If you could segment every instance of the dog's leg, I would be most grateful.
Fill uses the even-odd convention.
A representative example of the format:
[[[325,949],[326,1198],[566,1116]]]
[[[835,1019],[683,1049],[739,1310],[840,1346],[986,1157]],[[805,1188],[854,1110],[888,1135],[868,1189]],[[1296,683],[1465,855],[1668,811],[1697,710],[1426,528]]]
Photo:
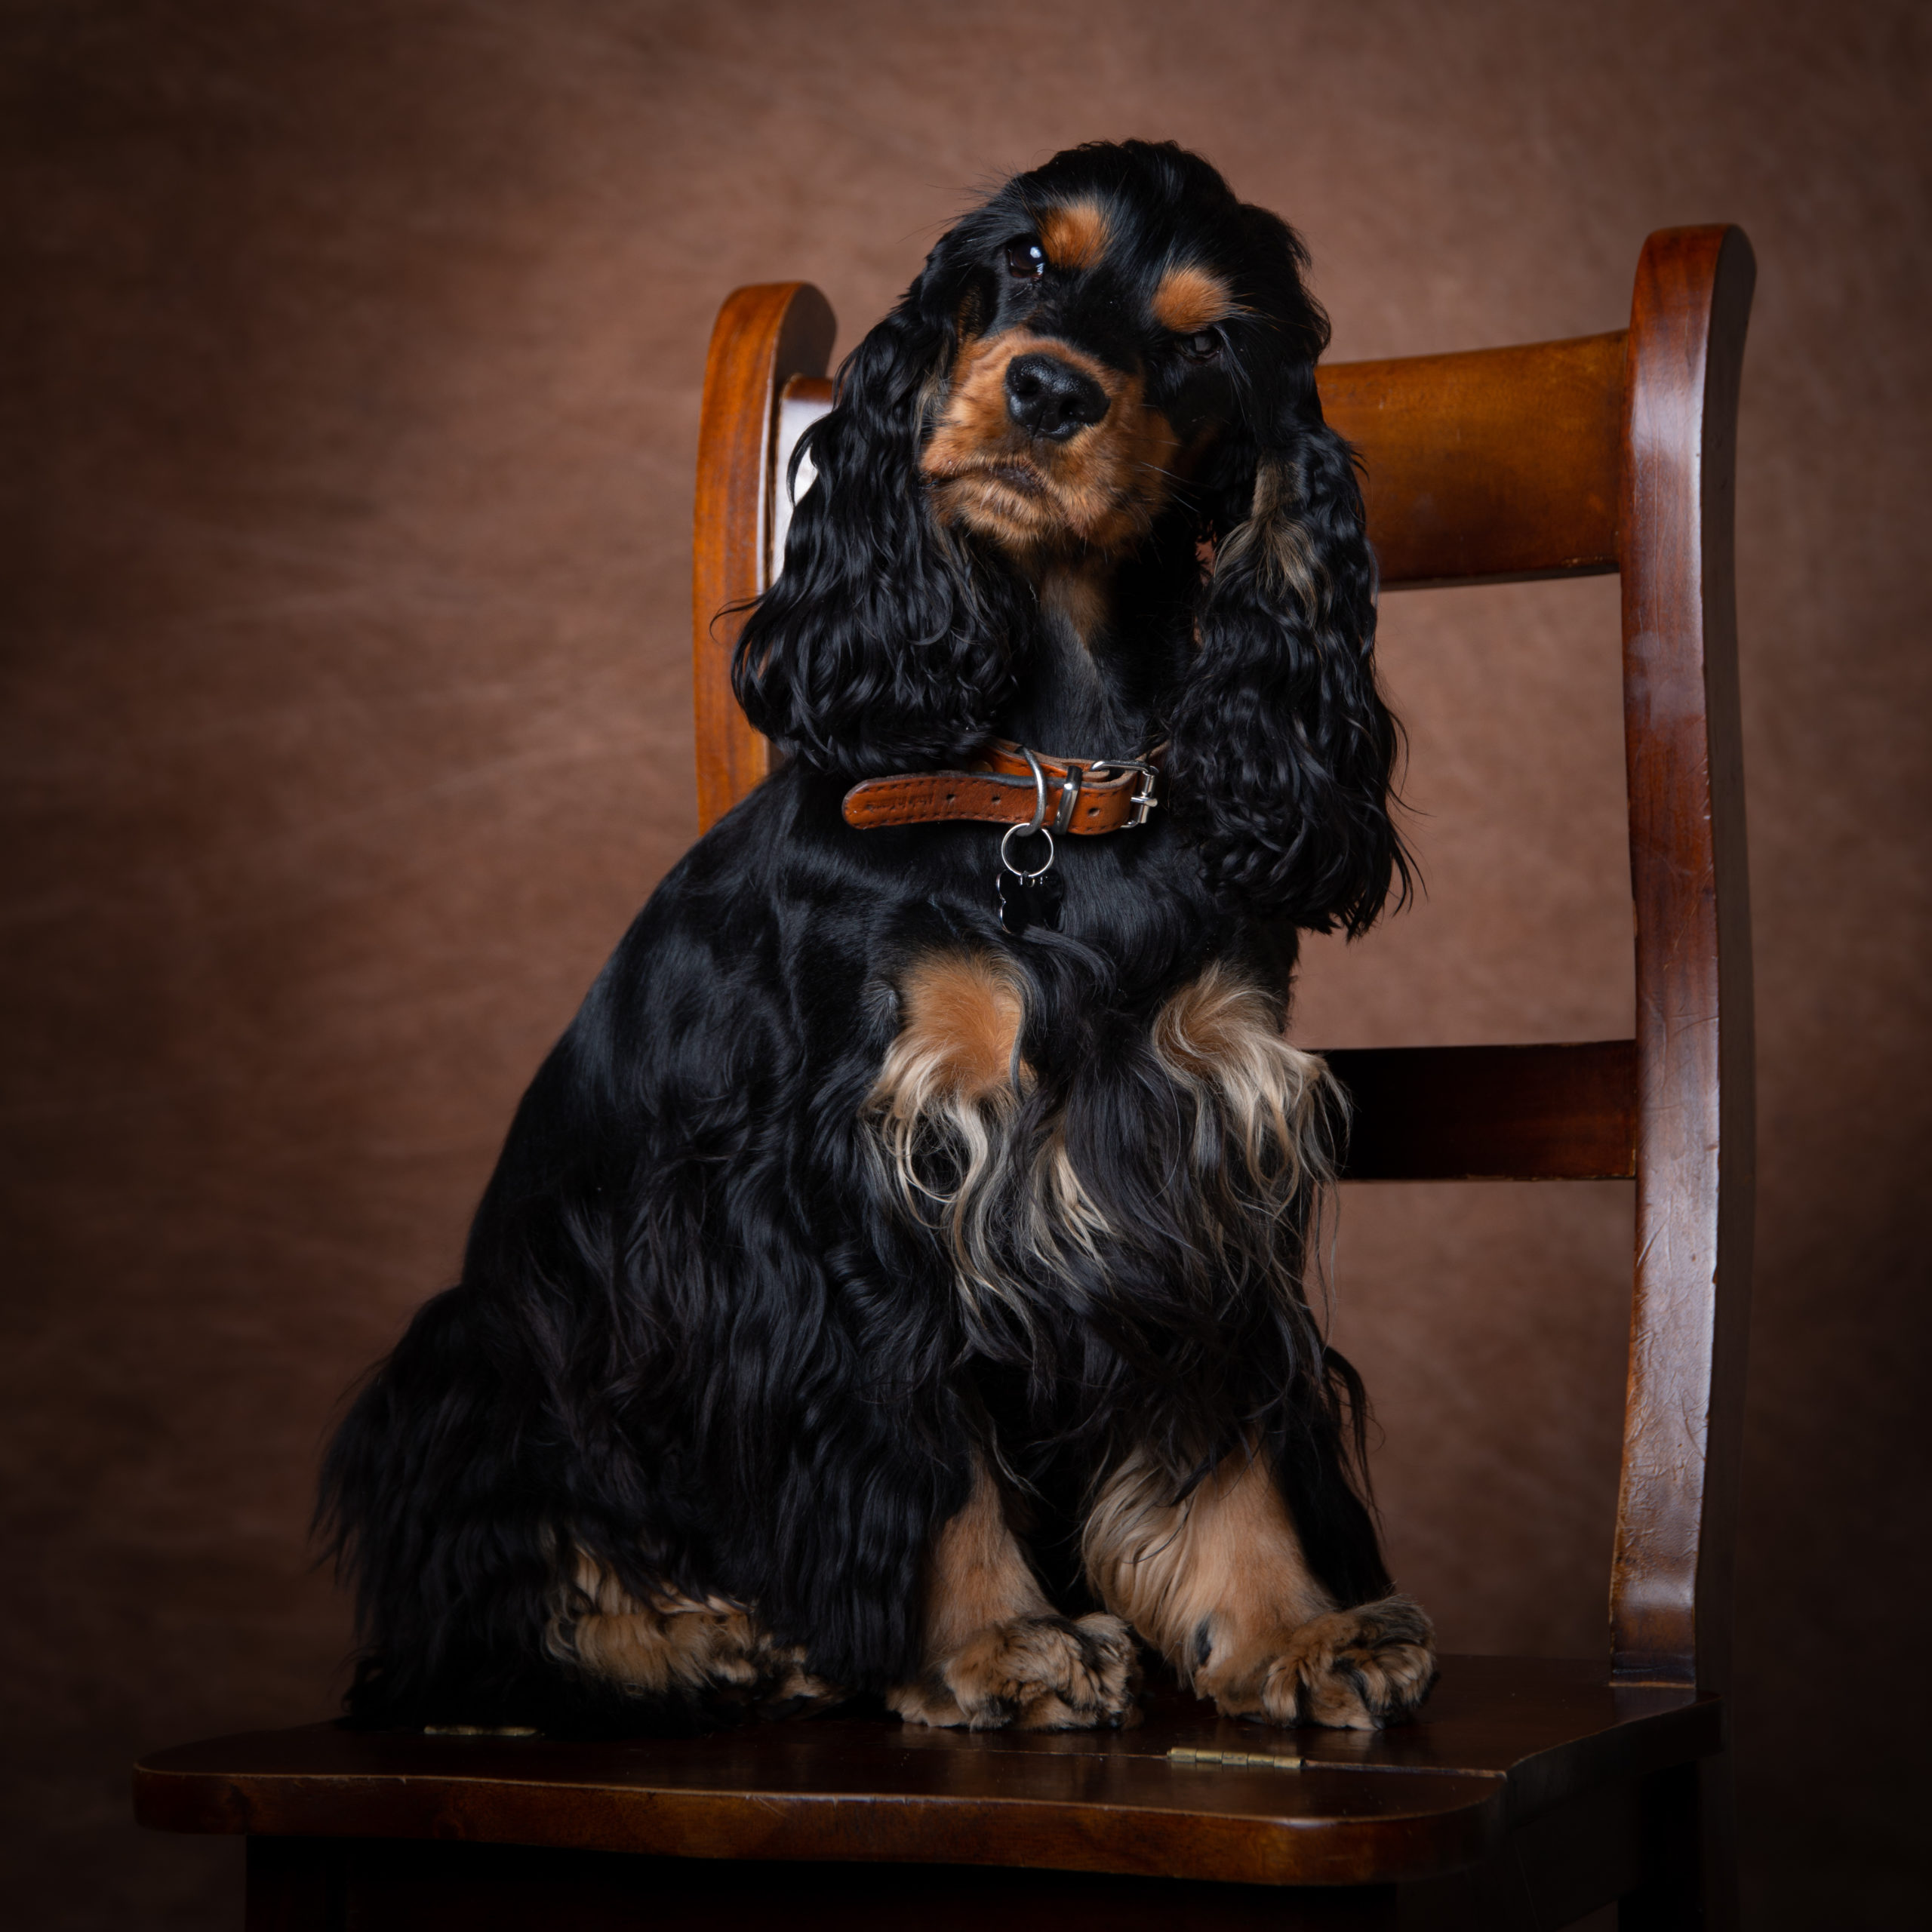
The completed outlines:
[[[647,1602],[634,1597],[591,1557],[579,1551],[574,1577],[546,1629],[546,1648],[556,1660],[614,1684],[628,1694],[650,1700],[694,1694],[758,1708],[767,1715],[781,1715],[842,1701],[845,1692],[808,1670],[802,1647],[778,1644],[747,1607],[719,1598],[699,1600],[669,1590]]]
[[[1083,1548],[1088,1575],[1103,1601],[1167,1657],[1186,1683],[1228,1715],[1370,1730],[1403,1718],[1420,1703],[1435,1677],[1432,1626],[1412,1599],[1396,1595],[1352,1608],[1340,1608],[1309,1568],[1291,1517],[1264,1454],[1231,1454],[1178,1504],[1168,1479],[1149,1461],[1132,1457],[1106,1483],[1088,1522]]]
[[[942,1727],[1053,1730],[1122,1726],[1135,1721],[1139,1670],[1131,1633],[1117,1617],[1099,1612],[1074,1621],[1054,1613],[1006,1519],[998,1486],[983,1460],[979,1462],[969,1502],[941,1530],[929,1561],[922,1626],[924,1662],[919,1678],[890,1692],[888,1704],[907,1721]]]

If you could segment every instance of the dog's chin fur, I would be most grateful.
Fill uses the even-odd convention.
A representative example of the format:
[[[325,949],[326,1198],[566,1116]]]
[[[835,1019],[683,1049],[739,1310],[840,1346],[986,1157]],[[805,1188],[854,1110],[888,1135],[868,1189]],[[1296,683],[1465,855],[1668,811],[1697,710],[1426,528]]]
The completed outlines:
[[[1361,1387],[1311,1312],[1307,1258],[1343,1114],[1324,1067],[1286,1031],[1297,928],[1367,926],[1404,866],[1388,806],[1395,734],[1373,673],[1374,572],[1349,453],[1321,422],[1312,376],[1327,325],[1302,286],[1300,243],[1180,149],[1131,143],[1075,149],[1012,183],[941,240],[906,298],[848,359],[835,408],[808,433],[818,481],[798,508],[783,572],[746,623],[734,676],[749,716],[789,757],[685,857],[641,912],[524,1099],[471,1232],[460,1284],[427,1304],[354,1402],[327,1461],[322,1521],[356,1583],[365,1650],[349,1706],[357,1723],[577,1732],[672,1729],[878,1697],[909,1723],[1052,1727],[1132,1722],[1141,1643],[1225,1710],[1272,1721],[1376,1725],[1413,1709],[1434,1669],[1426,1618],[1391,1589],[1361,1491]],[[1145,828],[1060,841],[1058,925],[1009,936],[993,911],[998,829],[963,823],[854,831],[840,806],[854,777],[955,764],[994,735],[1090,758],[1165,750],[1164,802]]]

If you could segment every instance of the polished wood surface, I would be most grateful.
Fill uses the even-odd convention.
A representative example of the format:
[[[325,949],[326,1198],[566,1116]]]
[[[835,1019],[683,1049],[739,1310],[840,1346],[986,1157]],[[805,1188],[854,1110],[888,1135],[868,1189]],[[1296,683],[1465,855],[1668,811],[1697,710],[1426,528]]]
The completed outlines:
[[[1611,1587],[1612,1650],[1616,1670],[1627,1677],[1727,1687],[1755,1192],[1755,1060],[1733,550],[1737,408],[1755,261],[1741,229],[1708,226],[1651,236],[1638,266],[1629,337],[1620,522],[1626,737],[1637,936],[1636,1004],[1641,1082],[1635,1277],[1623,1463]],[[1715,1758],[1686,1778],[1677,1811],[1689,1816],[1684,1891],[1696,1894],[1706,1923],[1736,1921],[1734,1800],[1727,1758]]]
[[[1456,354],[1321,366],[1317,380],[1326,420],[1355,447],[1361,465],[1367,524],[1385,589],[1605,573],[1617,568],[1620,456],[1626,352],[1622,331],[1573,340]]]
[[[1564,1044],[1331,1051],[1325,1057],[1351,1100],[1351,1121],[1341,1178],[1350,1180],[1588,1180],[1629,1178],[1635,1171],[1637,1118],[1637,1052],[1634,1040]]]
[[[1740,229],[1709,227],[1667,231],[1650,238],[1639,264],[1629,340],[1622,581],[1631,848],[1637,902],[1637,1011],[1641,1085],[1635,1277],[1623,1474],[1612,1587],[1613,1644],[1619,1671],[1721,1687],[1726,1675],[1753,1207],[1752,1012],[1732,548],[1737,401],[1755,264]]]
[[[958,1734],[864,1718],[757,1725],[697,1740],[595,1743],[352,1733],[331,1725],[242,1735],[155,1754],[136,1767],[134,1798],[141,1821],[165,1829],[283,1836],[415,1837],[719,1859],[946,1862],[1286,1885],[1396,1883],[1463,1869],[1488,1856],[1509,1830],[1581,1798],[1605,1780],[1635,1780],[1718,1748],[1721,1706],[1684,1687],[1620,1685],[1590,1663],[1472,1657],[1444,1660],[1441,1680],[1418,1721],[1383,1734],[1263,1730],[1226,1720],[1171,1686],[1150,1695],[1148,1721],[1129,1732]],[[1170,1761],[1173,1749],[1297,1754],[1299,1770],[1196,1766]]]
[[[697,729],[697,778],[700,829],[706,829],[766,774],[769,746],[743,718],[730,688],[729,664],[743,619],[737,609],[764,589],[774,478],[770,454],[779,401],[790,377],[823,374],[835,332],[835,320],[820,292],[807,283],[758,285],[734,291],[721,310],[710,343],[702,408],[694,530],[694,695]]]

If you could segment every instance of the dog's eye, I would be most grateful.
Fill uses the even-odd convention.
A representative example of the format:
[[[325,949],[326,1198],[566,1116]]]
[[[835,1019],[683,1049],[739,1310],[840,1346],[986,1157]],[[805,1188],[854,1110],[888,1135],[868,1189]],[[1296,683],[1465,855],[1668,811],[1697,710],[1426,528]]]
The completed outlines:
[[[1037,281],[1042,277],[1048,263],[1043,248],[1038,240],[1030,238],[1009,244],[1005,251],[1004,259],[1008,273],[1017,280]]]
[[[1185,359],[1198,363],[1204,363],[1212,360],[1220,353],[1223,342],[1217,331],[1208,330],[1195,333],[1180,338],[1177,345],[1180,352]]]

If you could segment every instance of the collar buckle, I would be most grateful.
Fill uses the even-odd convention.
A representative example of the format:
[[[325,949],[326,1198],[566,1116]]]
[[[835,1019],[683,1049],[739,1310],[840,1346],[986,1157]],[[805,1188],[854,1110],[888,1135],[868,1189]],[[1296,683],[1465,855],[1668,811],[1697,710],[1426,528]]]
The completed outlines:
[[[1159,802],[1158,794],[1159,768],[1150,761],[1111,758],[1095,761],[1088,767],[1088,776],[1092,778],[1131,771],[1140,775],[1140,788],[1129,801],[1136,814],[1129,823],[1129,829],[1145,825],[1152,811]]]

